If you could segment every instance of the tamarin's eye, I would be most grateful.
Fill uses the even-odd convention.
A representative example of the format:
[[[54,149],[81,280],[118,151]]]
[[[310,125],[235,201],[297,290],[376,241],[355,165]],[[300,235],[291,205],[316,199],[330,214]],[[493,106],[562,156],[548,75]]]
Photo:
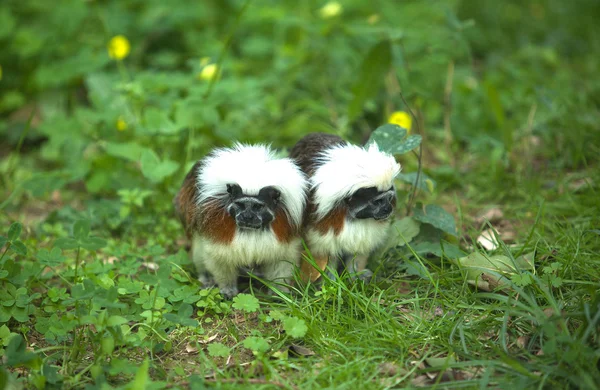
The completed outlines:
[[[232,192],[232,186],[229,184],[226,185],[227,191],[230,195]]]

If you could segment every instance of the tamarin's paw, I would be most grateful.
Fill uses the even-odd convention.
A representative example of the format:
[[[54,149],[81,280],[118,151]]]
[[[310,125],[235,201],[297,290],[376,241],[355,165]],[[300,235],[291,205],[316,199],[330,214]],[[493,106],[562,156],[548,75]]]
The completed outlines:
[[[205,289],[214,287],[216,284],[214,280],[211,275],[207,273],[204,273],[200,275],[198,279],[201,283],[203,288]]]
[[[220,288],[220,292],[226,300],[229,300],[236,296],[239,292],[237,286],[226,286]]]
[[[374,275],[372,271],[366,268],[365,269],[351,276],[353,280],[354,279],[357,279],[363,281],[364,283],[368,283],[372,282],[373,278]]]

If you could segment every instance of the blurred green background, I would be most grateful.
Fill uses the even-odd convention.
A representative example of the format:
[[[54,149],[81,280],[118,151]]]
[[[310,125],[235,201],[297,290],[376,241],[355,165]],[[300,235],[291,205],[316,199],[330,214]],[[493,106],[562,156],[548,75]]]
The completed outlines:
[[[594,0],[498,1],[453,0],[439,1],[252,1],[220,0],[196,2],[180,1],[86,1],[4,0],[0,6],[0,153],[5,158],[0,166],[2,195],[8,197],[17,186],[36,198],[71,183],[82,183],[91,194],[113,194],[122,189],[143,188],[162,189],[171,196],[191,163],[216,145],[230,144],[234,140],[272,143],[277,147],[290,148],[303,134],[314,131],[335,132],[355,142],[363,142],[374,128],[386,122],[394,111],[412,111],[416,118],[412,131],[424,135],[424,169],[446,179],[447,186],[460,186],[460,171],[474,167],[490,170],[489,180],[506,181],[505,171],[538,168],[574,168],[586,165],[590,157],[597,156],[600,94],[599,64],[600,40],[600,3]],[[110,58],[108,46],[115,35],[124,37],[131,49],[123,59]],[[415,161],[403,161],[408,171],[415,170]],[[12,197],[9,203],[17,207],[19,197]],[[32,158],[16,158],[17,152]]]

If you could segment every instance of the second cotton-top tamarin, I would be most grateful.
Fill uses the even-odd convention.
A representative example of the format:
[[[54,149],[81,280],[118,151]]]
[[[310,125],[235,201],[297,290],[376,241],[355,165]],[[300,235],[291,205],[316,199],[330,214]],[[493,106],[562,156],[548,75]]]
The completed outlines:
[[[303,237],[310,252],[317,264],[323,270],[328,263],[335,270],[340,259],[344,259],[349,273],[370,279],[371,272],[365,269],[369,254],[385,242],[396,203],[396,194],[394,180],[400,171],[400,166],[392,155],[380,151],[376,144],[364,147],[351,144],[334,135],[319,133],[313,133],[302,138],[291,151],[290,155],[303,170],[309,181],[309,202],[306,210],[303,228]],[[307,263],[303,262],[301,267],[304,279],[315,280],[321,274]]]
[[[192,243],[191,257],[198,269],[200,280],[206,287],[216,283],[224,296],[230,298],[238,293],[237,281],[241,268],[257,266],[261,268],[263,277],[269,280],[289,283],[300,258],[301,244],[300,229],[306,201],[306,180],[298,166],[290,159],[276,157],[269,147],[262,145],[247,145],[237,144],[231,148],[216,149],[209,155],[196,163],[186,177],[174,201],[177,213]]]

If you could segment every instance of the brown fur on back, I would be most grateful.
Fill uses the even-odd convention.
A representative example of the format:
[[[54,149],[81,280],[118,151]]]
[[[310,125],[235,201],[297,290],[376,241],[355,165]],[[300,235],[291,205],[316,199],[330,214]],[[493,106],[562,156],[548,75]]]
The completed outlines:
[[[333,146],[348,143],[340,137],[336,135],[323,133],[311,133],[302,138],[292,149],[290,153],[290,157],[293,158],[307,176],[308,177],[312,176],[317,166],[317,158],[323,151]]]
[[[333,146],[345,144],[348,143],[340,137],[336,135],[324,133],[312,133],[307,135],[297,142],[290,152],[290,157],[295,161],[305,174],[307,178],[311,177],[318,166],[318,158],[323,151]],[[343,226],[345,217],[345,211],[341,205],[339,209],[333,210],[320,221],[314,221],[311,217],[315,208],[312,191],[309,195],[308,204],[305,211],[304,220],[304,225],[311,225],[317,222],[319,223],[319,230],[324,229],[329,231],[329,226],[334,227],[335,234],[338,234]]]
[[[196,201],[198,189],[197,187],[196,180],[199,171],[201,167],[201,161],[198,161],[191,169],[186,176],[183,182],[182,186],[174,199],[174,204],[177,215],[184,227],[187,236],[191,239],[192,231],[199,226],[197,226],[199,209]]]

